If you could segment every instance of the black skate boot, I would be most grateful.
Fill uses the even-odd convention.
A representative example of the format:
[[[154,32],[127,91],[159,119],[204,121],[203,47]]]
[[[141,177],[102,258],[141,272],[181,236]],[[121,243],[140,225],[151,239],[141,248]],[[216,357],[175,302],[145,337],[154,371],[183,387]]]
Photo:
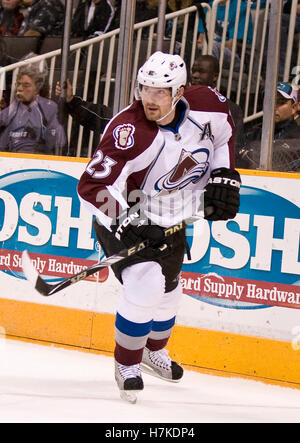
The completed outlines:
[[[183,368],[177,363],[170,358],[166,349],[164,349],[157,351],[151,351],[147,348],[144,348],[143,357],[141,364],[142,371],[149,374],[163,379],[172,382],[179,382],[183,375]]]
[[[132,366],[126,366],[119,363],[115,361],[115,379],[117,383],[120,390],[120,394],[121,398],[131,403],[136,403],[137,399],[137,393],[141,391],[144,387],[142,378],[141,373],[140,364],[130,365]]]

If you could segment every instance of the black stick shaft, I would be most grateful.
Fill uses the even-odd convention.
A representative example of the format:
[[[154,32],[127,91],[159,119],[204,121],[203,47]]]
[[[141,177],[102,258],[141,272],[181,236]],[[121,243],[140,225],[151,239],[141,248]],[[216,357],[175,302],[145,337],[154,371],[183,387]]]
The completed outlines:
[[[39,274],[33,268],[32,272],[37,274],[35,285],[35,289],[44,296],[50,296],[100,271],[101,270],[137,253],[149,246],[149,241],[146,240],[128,249],[121,250],[118,254],[113,255],[74,275],[65,279],[57,284],[52,285],[45,282]],[[195,216],[185,220],[171,227],[164,230],[164,236],[166,238],[198,220],[202,217]],[[32,279],[24,272],[28,280],[32,281]]]

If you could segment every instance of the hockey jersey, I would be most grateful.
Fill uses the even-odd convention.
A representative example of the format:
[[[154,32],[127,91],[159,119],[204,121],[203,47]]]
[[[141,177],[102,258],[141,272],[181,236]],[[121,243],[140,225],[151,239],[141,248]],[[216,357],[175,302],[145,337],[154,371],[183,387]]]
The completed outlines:
[[[125,209],[143,200],[144,209],[148,217],[154,222],[164,227],[173,225],[195,213],[199,205],[198,193],[203,191],[210,176],[210,171],[220,167],[234,168],[234,137],[233,122],[229,112],[227,101],[219,92],[205,86],[192,86],[186,89],[184,96],[180,99],[181,115],[176,127],[170,126],[160,126],[155,122],[147,120],[141,101],[135,101],[115,116],[106,127],[100,143],[78,184],[78,193],[82,202],[96,217],[99,222],[108,228],[120,209]]]

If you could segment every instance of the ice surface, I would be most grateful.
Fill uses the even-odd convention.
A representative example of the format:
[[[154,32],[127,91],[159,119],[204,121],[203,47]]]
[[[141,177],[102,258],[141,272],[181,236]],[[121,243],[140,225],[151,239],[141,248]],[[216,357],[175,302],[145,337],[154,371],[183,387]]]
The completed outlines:
[[[112,357],[12,340],[4,339],[0,341],[0,423],[7,423],[140,423],[171,423],[250,422],[300,422],[300,390],[270,385],[255,381],[236,378],[217,377],[186,370],[183,380],[176,385],[144,374],[145,389],[139,395],[137,404],[133,405],[121,400],[114,379]]]

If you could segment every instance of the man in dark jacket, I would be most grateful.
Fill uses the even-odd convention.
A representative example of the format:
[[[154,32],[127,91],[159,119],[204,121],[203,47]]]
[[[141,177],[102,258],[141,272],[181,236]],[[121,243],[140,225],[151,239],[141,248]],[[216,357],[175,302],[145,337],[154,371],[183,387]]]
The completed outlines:
[[[112,112],[110,108],[102,104],[95,103],[84,101],[80,96],[74,96],[73,93],[72,85],[69,79],[67,79],[66,84],[66,91],[65,104],[64,109],[66,113],[71,115],[77,123],[92,131],[98,131],[102,133],[106,125],[112,116]],[[56,87],[56,96],[60,96],[61,92],[61,88],[59,82],[57,82]]]
[[[295,117],[297,110],[297,91],[294,86],[284,82],[277,83],[277,89],[275,113],[274,141],[273,145],[272,162],[272,169],[280,171],[289,171],[300,172],[299,154],[300,126],[298,126]],[[252,168],[255,169],[259,167],[261,148],[262,125],[259,125],[251,130],[247,135],[247,139],[249,146],[248,151],[246,155],[252,163]]]
[[[82,37],[85,39],[106,33],[110,28],[114,15],[114,9],[111,1],[107,0],[85,0],[80,3],[75,11],[72,21],[72,37]]]
[[[75,124],[74,128],[75,132],[72,132],[71,141],[69,147],[68,155],[75,155],[77,140],[77,133],[78,125],[84,126],[88,138],[88,131],[94,131],[94,142],[98,144],[99,139],[106,125],[112,117],[112,111],[109,107],[102,104],[85,101],[81,97],[74,95],[72,85],[68,78],[65,85],[66,91],[65,98],[62,103],[63,105],[62,119],[66,120],[68,115],[72,116]],[[55,92],[58,98],[61,94],[61,87],[59,82],[57,82]],[[87,145],[80,154],[85,157],[84,151],[87,147]],[[94,149],[98,146],[94,145],[92,149]]]
[[[297,90],[291,85],[287,83],[283,82],[279,82],[277,86],[276,111],[275,109],[275,126],[274,139],[287,139],[296,138],[300,139],[300,127],[296,124],[295,120],[295,116],[297,112]]]

